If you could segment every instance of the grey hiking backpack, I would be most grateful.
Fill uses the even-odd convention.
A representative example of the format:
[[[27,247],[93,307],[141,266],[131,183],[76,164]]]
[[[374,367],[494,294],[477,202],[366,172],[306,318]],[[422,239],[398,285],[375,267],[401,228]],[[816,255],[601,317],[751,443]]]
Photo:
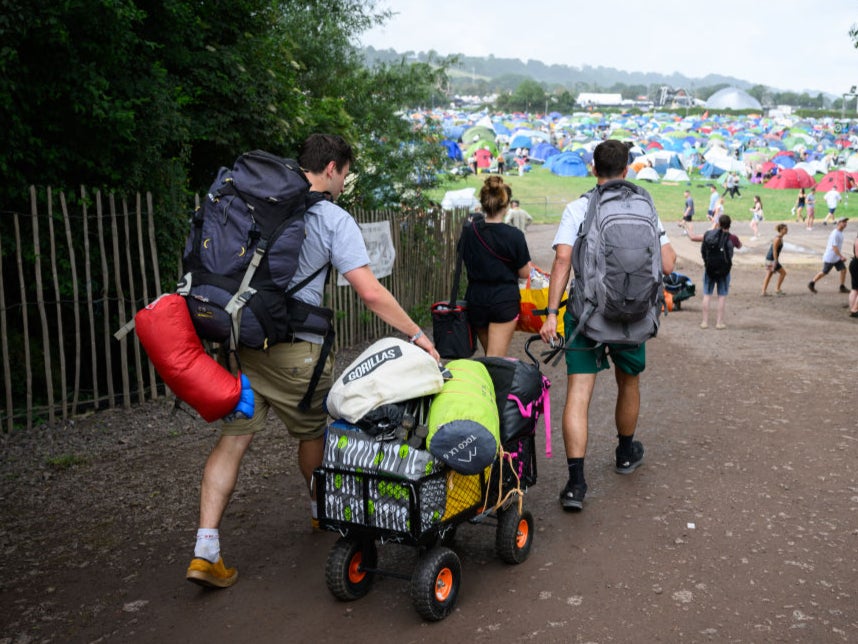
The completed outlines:
[[[579,333],[599,343],[638,345],[657,334],[662,299],[662,268],[658,217],[652,200],[647,191],[624,180],[613,180],[600,185],[590,191],[586,216],[573,246],[572,261],[574,276],[569,297],[570,311],[578,323],[567,344]]]

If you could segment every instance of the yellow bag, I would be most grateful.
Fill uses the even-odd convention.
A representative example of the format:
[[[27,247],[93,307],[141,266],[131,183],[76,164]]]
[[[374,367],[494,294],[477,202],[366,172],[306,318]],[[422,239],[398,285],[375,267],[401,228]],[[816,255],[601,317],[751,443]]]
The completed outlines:
[[[544,280],[545,286],[538,288],[532,288],[531,277],[528,277],[525,287],[520,289],[520,312],[516,330],[532,333],[539,333],[547,315],[535,315],[534,310],[545,310],[548,306],[548,280]],[[562,309],[566,304],[561,304],[561,312],[557,317],[557,335],[564,338],[564,323]],[[548,274],[543,273],[547,279]]]

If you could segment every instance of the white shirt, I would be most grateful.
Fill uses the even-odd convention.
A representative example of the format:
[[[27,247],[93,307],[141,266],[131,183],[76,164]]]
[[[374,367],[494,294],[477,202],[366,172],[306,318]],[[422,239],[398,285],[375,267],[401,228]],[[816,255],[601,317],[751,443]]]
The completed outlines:
[[[836,227],[830,234],[827,243],[826,249],[823,255],[823,262],[831,264],[834,264],[841,260],[840,256],[834,251],[834,247],[837,247],[841,254],[843,249],[844,235],[845,234]]]
[[[580,228],[585,219],[589,200],[588,196],[583,196],[578,199],[568,204],[564,210],[558,230],[553,241],[552,248],[556,249],[556,245],[563,244],[573,246]],[[671,242],[670,241],[659,217],[658,220],[658,227],[660,234],[660,242],[662,246]]]
[[[835,209],[841,200],[841,195],[834,187],[825,194],[824,198],[829,209]]]

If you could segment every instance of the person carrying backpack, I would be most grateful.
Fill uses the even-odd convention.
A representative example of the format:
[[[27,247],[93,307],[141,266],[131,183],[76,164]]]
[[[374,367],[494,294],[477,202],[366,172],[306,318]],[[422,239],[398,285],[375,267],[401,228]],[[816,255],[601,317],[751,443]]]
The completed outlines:
[[[588,433],[588,412],[598,372],[609,368],[608,357],[613,364],[618,389],[615,418],[619,444],[615,451],[617,474],[630,474],[642,463],[644,451],[641,442],[634,439],[640,406],[639,376],[645,367],[645,340],[657,332],[662,276],[673,272],[676,255],[647,191],[624,181],[628,170],[629,149],[622,141],[608,139],[595,148],[593,158],[597,187],[566,207],[553,243],[555,254],[551,271],[547,318],[540,331],[543,341],[552,344],[557,337],[558,310],[574,266],[575,276],[565,316],[567,380],[566,400],[562,420],[562,427],[569,477],[560,494],[560,505],[567,511],[581,510],[587,489],[584,470]],[[600,292],[600,285],[639,285],[638,289],[615,293]],[[621,310],[624,301],[635,305],[626,311]],[[611,244],[610,253],[605,250],[606,242]]]
[[[236,568],[226,568],[220,551],[219,525],[236,483],[242,459],[256,433],[265,428],[269,408],[273,410],[291,435],[298,440],[298,464],[313,497],[312,472],[322,462],[327,416],[323,403],[332,383],[334,356],[329,354],[307,410],[301,405],[323,348],[324,337],[308,332],[295,332],[291,338],[259,350],[240,344],[238,354],[243,373],[248,376],[255,394],[256,405],[253,417],[224,423],[221,434],[207,461],[201,484],[199,526],[194,555],[186,574],[187,580],[207,587],[224,588],[234,584],[239,576]],[[297,160],[309,182],[311,191],[326,194],[331,198],[316,201],[305,213],[305,238],[300,248],[297,268],[289,288],[316,275],[293,296],[311,307],[322,304],[328,266],[332,266],[347,280],[372,312],[438,361],[440,357],[431,341],[401,307],[390,292],[375,278],[369,266],[370,260],[360,229],[350,214],[333,202],[341,194],[353,159],[352,147],[338,135],[313,134],[303,143]],[[311,499],[311,510],[315,516],[315,505]]]
[[[742,247],[742,243],[736,235],[730,233],[731,219],[728,215],[720,215],[717,222],[719,226],[708,231],[702,235],[696,234],[689,235],[689,240],[702,243],[701,252],[704,263],[704,277],[703,281],[704,291],[702,302],[702,321],[700,326],[703,330],[708,328],[709,307],[711,296],[717,287],[718,299],[716,313],[716,330],[725,330],[724,317],[730,282],[730,273],[732,266],[733,251]]]

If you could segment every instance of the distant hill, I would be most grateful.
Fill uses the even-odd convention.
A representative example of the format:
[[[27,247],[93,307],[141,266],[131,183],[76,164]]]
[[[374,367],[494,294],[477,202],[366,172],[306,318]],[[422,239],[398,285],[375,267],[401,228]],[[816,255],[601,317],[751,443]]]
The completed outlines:
[[[606,89],[618,84],[648,88],[666,85],[675,88],[710,88],[728,85],[747,90],[757,84],[749,81],[719,74],[710,74],[701,78],[691,78],[678,73],[668,75],[648,72],[631,72],[608,67],[586,65],[581,67],[555,64],[550,65],[534,60],[523,61],[515,58],[501,58],[493,56],[486,58],[459,55],[458,72],[450,75],[458,81],[470,79],[492,82],[529,78],[550,86],[555,85],[575,91],[577,87],[585,91],[593,91],[597,88]],[[363,50],[368,63],[381,62],[397,62],[404,58],[425,62],[433,55],[437,56],[436,52],[397,52],[392,49],[378,50],[368,47]]]

